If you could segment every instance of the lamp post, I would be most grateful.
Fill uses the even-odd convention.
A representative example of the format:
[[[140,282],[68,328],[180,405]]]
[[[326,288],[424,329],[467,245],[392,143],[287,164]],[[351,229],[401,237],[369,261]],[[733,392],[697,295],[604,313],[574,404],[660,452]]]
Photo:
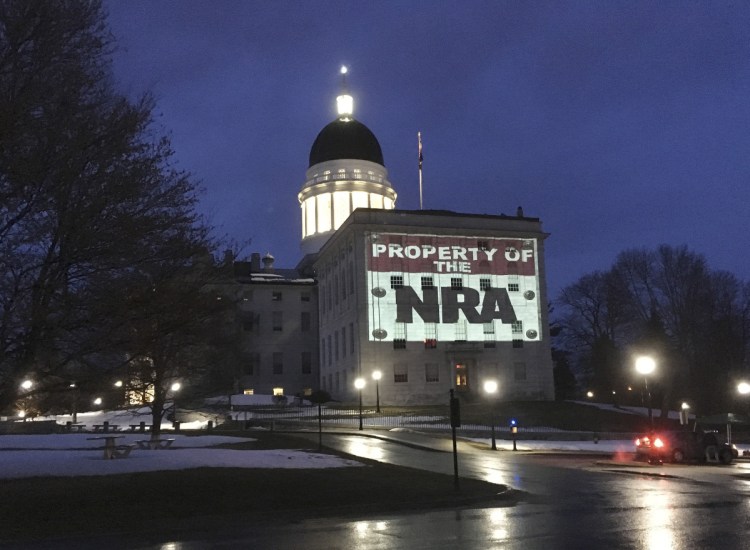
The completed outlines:
[[[359,430],[361,431],[363,430],[362,401],[362,390],[365,386],[365,379],[360,377],[354,381],[355,388],[358,390],[359,396]]]
[[[494,410],[495,401],[494,394],[496,394],[498,389],[498,383],[494,380],[486,380],[483,386],[485,393],[489,395],[492,401],[491,406],[491,450],[497,450],[495,432],[495,408]]]
[[[173,394],[173,423],[175,430],[179,430],[179,422],[177,416],[177,403],[176,405],[177,393],[181,389],[181,385],[179,382],[175,382],[169,387]]]
[[[382,377],[382,373],[380,370],[376,370],[372,373],[372,377],[375,381],[376,387],[376,412],[379,413],[381,412],[380,408],[379,397],[379,381]]]
[[[746,381],[742,381],[738,383],[737,388],[738,393],[744,397],[750,395],[750,384]]]
[[[652,405],[651,394],[648,385],[648,375],[654,372],[656,365],[655,360],[648,356],[641,356],[637,358],[636,357],[635,366],[637,372],[644,376],[644,384],[647,395],[648,403],[648,414],[650,427],[653,431],[653,422]]]

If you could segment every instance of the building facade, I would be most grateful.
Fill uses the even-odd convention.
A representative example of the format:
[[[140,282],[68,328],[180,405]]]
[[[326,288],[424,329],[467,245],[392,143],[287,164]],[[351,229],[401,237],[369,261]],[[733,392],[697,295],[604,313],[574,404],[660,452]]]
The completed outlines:
[[[321,388],[342,402],[356,399],[355,379],[364,378],[369,402],[377,393],[383,405],[445,404],[450,389],[467,398],[482,396],[484,382],[496,381],[499,399],[549,400],[555,398],[548,324],[543,231],[540,219],[527,217],[519,210],[516,216],[463,214],[443,211],[396,211],[396,193],[388,178],[380,146],[372,131],[353,117],[353,99],[344,91],[337,99],[338,117],[318,134],[311,149],[305,181],[298,195],[301,214],[301,260],[295,270],[276,270],[271,257],[262,268],[257,254],[248,262],[234,262],[243,345],[248,358],[239,385],[246,392],[297,395]]]
[[[292,396],[308,394],[319,388],[318,311],[316,280],[291,269],[275,269],[273,257],[268,254],[261,259],[260,254],[254,253],[249,261],[233,262],[233,283],[229,292],[237,305],[237,320],[242,364],[237,375],[238,391],[249,394],[268,394]]]
[[[320,371],[321,387],[339,399],[353,399],[356,394],[353,383],[357,377],[365,378],[370,401],[377,392],[372,374],[379,371],[381,377],[377,387],[381,403],[393,405],[444,403],[450,388],[467,397],[482,395],[484,381],[494,380],[498,385],[499,399],[554,399],[544,266],[544,238],[540,221],[536,218],[461,214],[438,211],[387,211],[375,209],[357,209],[321,249],[314,264],[319,286]]]

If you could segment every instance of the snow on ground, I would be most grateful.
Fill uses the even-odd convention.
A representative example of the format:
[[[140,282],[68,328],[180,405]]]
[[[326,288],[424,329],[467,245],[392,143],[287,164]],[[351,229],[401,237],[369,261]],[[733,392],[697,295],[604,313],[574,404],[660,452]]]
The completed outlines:
[[[169,434],[176,439],[171,448],[163,450],[150,450],[134,449],[127,458],[110,460],[103,459],[102,441],[86,439],[97,436],[90,434],[52,434],[48,435],[0,435],[0,479],[46,476],[72,476],[105,475],[153,471],[176,470],[204,467],[317,469],[362,466],[359,462],[334,456],[300,450],[236,450],[210,447],[213,445],[253,441],[253,439],[218,436],[198,436],[190,437]],[[126,444],[144,438],[144,434],[128,434],[118,440],[118,444]]]

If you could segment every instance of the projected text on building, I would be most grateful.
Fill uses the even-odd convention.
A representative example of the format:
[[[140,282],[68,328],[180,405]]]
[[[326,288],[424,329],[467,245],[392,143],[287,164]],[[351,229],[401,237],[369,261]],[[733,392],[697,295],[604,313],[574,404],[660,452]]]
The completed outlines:
[[[468,236],[412,235],[389,233],[369,233],[366,238],[369,332],[370,340],[391,341],[424,341],[427,345],[441,341],[475,341],[487,343],[518,340],[535,341],[541,338],[537,245],[536,239],[500,238]]]

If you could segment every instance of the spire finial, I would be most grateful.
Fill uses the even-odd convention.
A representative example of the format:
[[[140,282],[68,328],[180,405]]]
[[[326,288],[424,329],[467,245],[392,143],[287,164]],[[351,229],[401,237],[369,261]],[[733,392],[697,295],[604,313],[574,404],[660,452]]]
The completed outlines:
[[[346,77],[349,69],[344,65],[342,65],[340,72],[342,80],[342,89],[341,93],[337,98],[337,109],[340,120],[349,120],[353,114],[353,99],[351,95],[349,95]]]

